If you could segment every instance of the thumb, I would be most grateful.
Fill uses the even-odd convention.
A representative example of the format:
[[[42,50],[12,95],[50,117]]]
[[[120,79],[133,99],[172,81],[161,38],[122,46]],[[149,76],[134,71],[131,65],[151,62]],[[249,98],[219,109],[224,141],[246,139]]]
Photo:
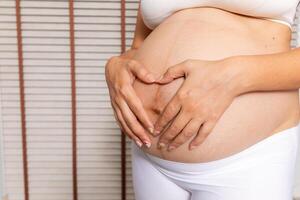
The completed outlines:
[[[155,82],[155,81],[158,77],[159,76],[149,71],[144,65],[139,62],[135,60],[130,60],[128,63],[129,69],[132,74],[142,81],[146,83],[151,83]]]
[[[175,65],[168,68],[168,70],[155,82],[161,83],[163,84],[168,83],[172,81],[177,78],[184,77],[186,73],[185,72],[184,64],[182,63],[180,63]]]

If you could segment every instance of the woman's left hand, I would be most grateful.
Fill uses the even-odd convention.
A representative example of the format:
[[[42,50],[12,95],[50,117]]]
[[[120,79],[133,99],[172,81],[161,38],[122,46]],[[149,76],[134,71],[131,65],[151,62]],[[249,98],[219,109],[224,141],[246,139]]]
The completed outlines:
[[[211,61],[190,59],[170,67],[164,74],[160,80],[156,81],[157,83],[166,84],[179,77],[185,77],[184,82],[162,112],[154,126],[155,134],[156,136],[162,134],[158,143],[159,148],[168,147],[168,151],[176,148],[184,143],[196,134],[196,135],[190,143],[188,148],[191,150],[200,145],[210,133],[221,116],[232,102],[234,98],[240,94],[239,87],[238,78],[241,67],[232,63],[230,57],[225,59]]]

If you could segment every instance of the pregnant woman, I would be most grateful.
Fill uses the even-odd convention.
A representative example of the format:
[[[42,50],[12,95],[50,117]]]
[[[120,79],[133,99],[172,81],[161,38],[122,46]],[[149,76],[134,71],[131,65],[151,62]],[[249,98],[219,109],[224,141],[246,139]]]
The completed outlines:
[[[297,155],[299,127],[299,100],[298,89],[300,85],[300,48],[291,49],[290,45],[292,25],[299,0],[274,1],[258,0],[171,0],[141,0],[137,20],[132,48],[121,55],[110,58],[106,66],[106,78],[115,115],[121,128],[132,140],[132,168],[135,200],[292,200],[293,183],[295,172],[295,162]]]

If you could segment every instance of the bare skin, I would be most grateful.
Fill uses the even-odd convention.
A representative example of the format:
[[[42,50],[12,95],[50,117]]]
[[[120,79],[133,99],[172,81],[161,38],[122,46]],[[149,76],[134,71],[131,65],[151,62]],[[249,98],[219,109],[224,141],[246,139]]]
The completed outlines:
[[[171,66],[188,59],[216,60],[240,54],[261,54],[288,51],[290,47],[290,32],[289,28],[281,24],[231,13],[216,8],[193,8],[179,11],[168,18],[153,31],[138,48],[133,58],[141,63],[150,71],[156,74],[163,74]],[[143,150],[153,155],[169,160],[181,162],[205,162],[223,158],[238,152],[277,132],[295,126],[299,121],[299,113],[298,90],[285,90],[287,91],[255,92],[243,94],[235,98],[232,103],[217,122],[214,128],[202,144],[192,151],[188,149],[189,141],[172,151],[157,148],[158,137],[153,137],[149,134],[152,145],[150,148],[142,147]],[[166,85],[148,84],[135,79],[133,85],[134,90],[140,99],[152,123],[155,123],[165,107],[183,82],[184,78],[179,78]]]

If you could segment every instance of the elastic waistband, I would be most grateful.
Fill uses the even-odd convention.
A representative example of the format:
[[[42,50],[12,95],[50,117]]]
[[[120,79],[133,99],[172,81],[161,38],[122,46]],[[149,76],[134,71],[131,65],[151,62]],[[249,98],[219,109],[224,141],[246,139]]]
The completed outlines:
[[[284,130],[274,134],[245,149],[237,153],[224,158],[212,161],[199,163],[186,163],[167,160],[154,156],[148,153],[146,153],[141,150],[150,160],[159,166],[166,169],[170,168],[174,171],[183,172],[183,171],[196,172],[210,170],[228,165],[230,163],[235,163],[235,161],[242,159],[247,159],[251,155],[260,156],[264,152],[273,152],[277,150],[282,151],[282,149],[286,149],[291,146],[291,143],[298,144],[298,135],[300,128],[300,122],[298,125]]]
[[[264,19],[275,22],[280,23],[289,27],[290,30],[292,30],[292,25],[290,23],[283,20],[268,18],[264,18]]]

